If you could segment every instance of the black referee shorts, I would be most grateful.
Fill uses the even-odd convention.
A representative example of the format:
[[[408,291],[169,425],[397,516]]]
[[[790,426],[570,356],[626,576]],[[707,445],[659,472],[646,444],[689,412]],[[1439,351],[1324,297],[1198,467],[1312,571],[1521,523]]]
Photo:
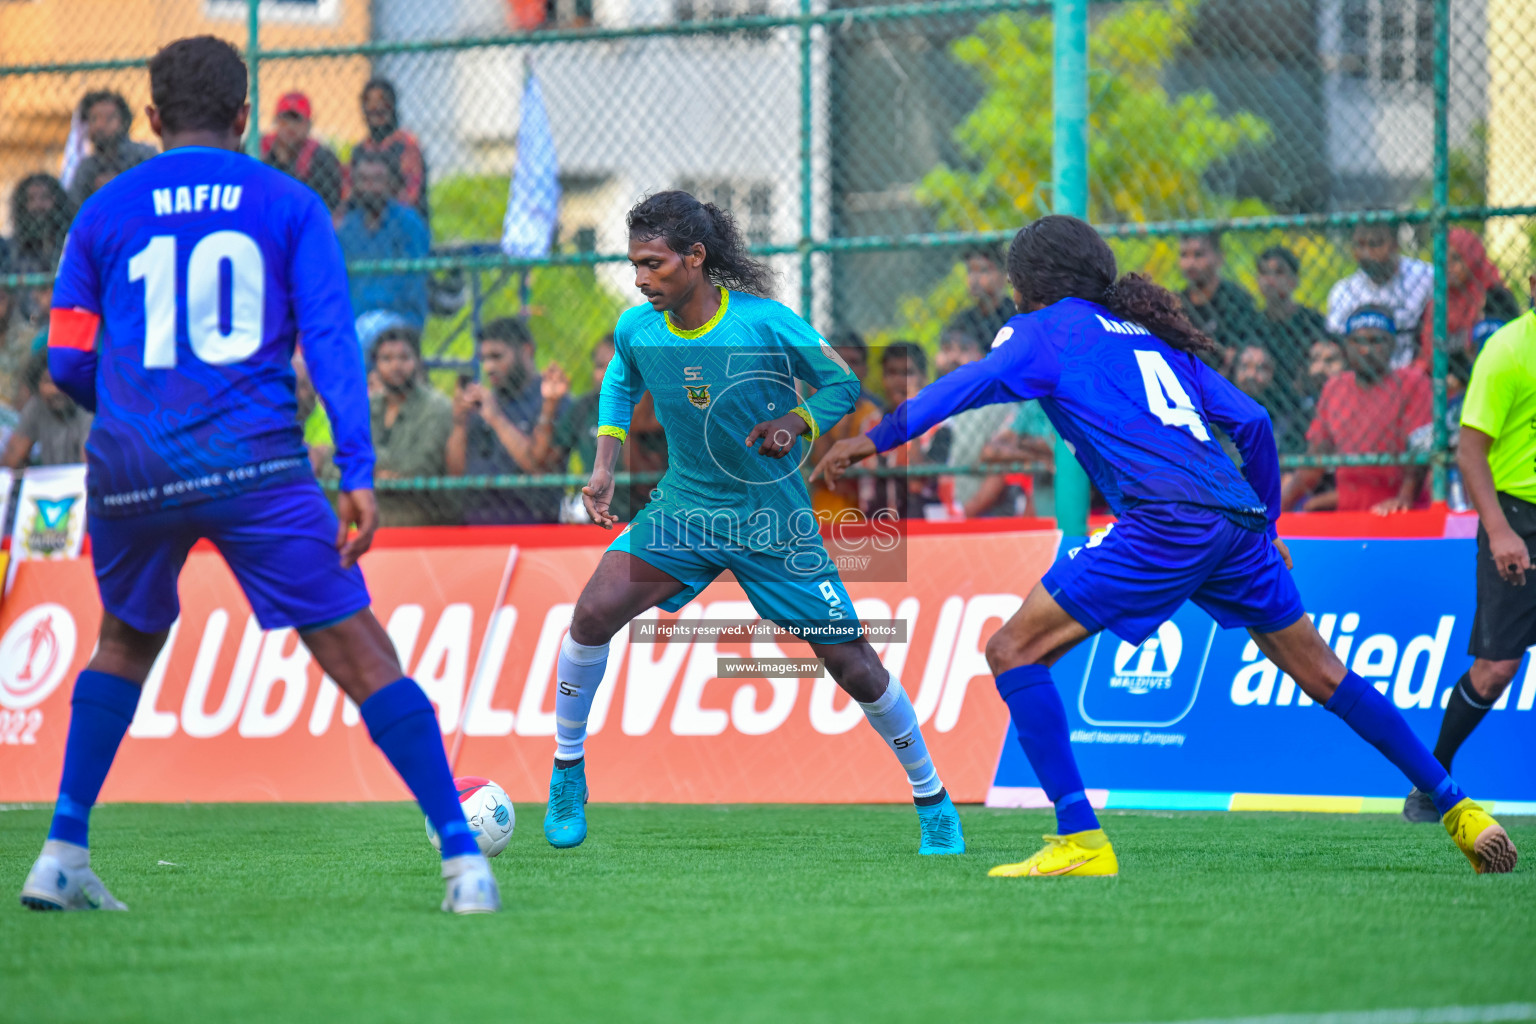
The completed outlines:
[[[1533,569],[1527,570],[1524,585],[1517,586],[1507,583],[1500,575],[1491,555],[1487,531],[1479,525],[1476,578],[1477,601],[1469,650],[1472,657],[1498,661],[1518,660],[1523,657],[1527,648],[1536,644],[1536,505],[1499,491],[1498,501],[1511,527],[1525,542],[1532,559]]]

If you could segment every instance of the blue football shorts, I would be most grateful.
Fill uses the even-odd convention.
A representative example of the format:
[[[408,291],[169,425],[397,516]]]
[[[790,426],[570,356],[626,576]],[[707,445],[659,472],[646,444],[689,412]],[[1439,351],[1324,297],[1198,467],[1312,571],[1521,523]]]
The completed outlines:
[[[1265,634],[1293,625],[1304,613],[1300,594],[1276,547],[1265,534],[1244,528],[1211,508],[1179,503],[1161,503],[1132,509],[1110,528],[1095,535],[1071,557],[1058,561],[1040,581],[1058,604],[1091,633],[1105,628],[1127,643],[1139,645],[1188,600],[1203,608],[1222,628],[1246,627]]]
[[[212,541],[233,573],[264,630],[291,627],[304,631],[340,621],[369,606],[370,598],[360,568],[342,569],[335,543],[339,521],[316,482],[309,479],[145,514],[119,517],[92,516],[87,520],[93,560],[104,610],[141,632],[156,633],[168,629],[180,614],[177,580],[191,547],[202,537]]]
[[[683,589],[659,605],[665,611],[677,611],[703,591],[721,572],[732,572],[759,616],[816,643],[843,643],[859,638],[862,632],[850,598],[817,533],[802,539],[791,555],[764,552],[729,542],[727,529],[716,533],[700,516],[691,517],[653,502],[645,507],[607,549],[627,552],[682,583]]]

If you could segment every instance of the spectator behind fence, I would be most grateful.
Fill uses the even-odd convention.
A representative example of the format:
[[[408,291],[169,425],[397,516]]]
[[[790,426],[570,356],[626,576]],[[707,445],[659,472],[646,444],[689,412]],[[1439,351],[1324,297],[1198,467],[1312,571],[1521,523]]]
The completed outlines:
[[[1006,274],[1004,254],[995,246],[978,246],[965,251],[962,256],[966,271],[967,291],[974,305],[955,315],[945,326],[942,336],[961,335],[974,339],[976,345],[984,352],[988,350],[999,331],[1016,312]]]
[[[371,360],[381,391],[370,398],[371,430],[376,460],[375,479],[395,480],[446,475],[446,445],[453,426],[453,409],[447,398],[436,391],[425,378],[420,355],[420,334],[412,328],[404,325],[384,329],[373,342]],[[381,489],[376,497],[383,526],[420,526],[447,522],[456,503],[447,499],[458,497],[450,492],[407,492]]]
[[[1426,305],[1433,291],[1434,273],[1430,264],[1401,254],[1395,226],[1380,224],[1360,224],[1354,229],[1351,247],[1360,269],[1333,285],[1328,294],[1327,324],[1331,332],[1340,335],[1347,333],[1346,323],[1355,310],[1367,305],[1383,307],[1391,311],[1395,321],[1398,343],[1393,354],[1392,367],[1404,366],[1416,357],[1418,332]]]
[[[32,352],[26,368],[26,385],[33,395],[27,402],[0,458],[0,465],[17,470],[29,464],[43,466],[84,463],[85,459],[85,443],[89,434],[93,417],[55,386],[49,373],[46,346]]]
[[[479,334],[479,355],[485,384],[462,379],[453,403],[453,425],[446,442],[446,466],[449,476],[487,476],[543,473],[545,468],[536,458],[536,446],[548,452],[555,423],[570,404],[555,379],[558,367],[543,380],[536,366],[534,342],[524,321],[509,316],[486,323]],[[562,493],[559,488],[520,487],[515,489],[495,488],[465,496],[464,519],[468,524],[556,522]]]
[[[1364,306],[1346,320],[1347,335],[1344,346],[1350,369],[1329,380],[1323,389],[1315,417],[1306,435],[1313,454],[1401,454],[1428,450],[1431,432],[1432,404],[1429,378],[1416,365],[1394,370],[1390,365],[1397,338],[1393,310],[1382,306]],[[1382,466],[1339,466],[1336,472],[1339,511],[1372,510],[1381,515],[1410,508],[1419,498],[1426,472],[1423,465],[1390,465]],[[1319,468],[1304,468],[1293,475],[1285,488],[1284,507],[1313,490],[1323,475]]]
[[[80,116],[85,125],[92,152],[81,160],[68,190],[76,208],[115,176],[155,156],[158,151],[151,146],[129,140],[128,134],[132,121],[132,113],[125,99],[116,91],[93,91],[84,96],[79,107]]]
[[[28,365],[32,357],[33,347],[32,343],[36,332],[22,313],[20,297],[11,288],[0,288],[0,402],[14,411],[22,407],[31,393],[26,382]],[[0,273],[10,273],[9,268],[0,264]]]
[[[1186,288],[1180,293],[1186,313],[1198,328],[1218,344],[1217,353],[1201,357],[1224,374],[1230,375],[1237,348],[1259,336],[1259,320],[1252,298],[1244,289],[1220,276],[1224,260],[1219,232],[1207,232],[1180,236],[1178,265],[1186,281]]]
[[[11,222],[13,230],[11,259],[13,264],[22,263],[53,268],[57,266],[74,212],[73,205],[59,179],[45,173],[37,173],[23,178],[13,192],[11,202]]]
[[[592,388],[574,401],[565,402],[569,389],[569,381],[558,364],[551,362],[541,378],[540,397],[564,405],[551,434],[534,431],[534,460],[548,472],[589,476],[595,464],[599,400],[604,377],[615,352],[613,334],[609,333],[600,338],[592,351]],[[590,522],[577,489],[568,487],[561,514],[561,521]],[[617,488],[609,510],[623,521],[631,516],[629,489]]]
[[[1281,453],[1297,453],[1305,450],[1307,421],[1299,416],[1300,395],[1281,378],[1276,361],[1267,346],[1251,342],[1240,349],[1234,365],[1233,380],[1237,387],[1261,405],[1269,414],[1277,447]]]
[[[979,465],[983,460],[981,454],[991,440],[1013,420],[1017,411],[1016,403],[1000,403],[963,411],[949,418],[942,426],[949,434],[945,461],[952,466],[962,467]],[[966,519],[995,513],[1008,484],[1001,474],[987,475],[961,474],[940,479],[940,498]],[[947,330],[941,337],[938,365],[940,375],[945,375],[961,366],[984,358],[990,350],[993,339]]]
[[[995,435],[982,450],[981,461],[995,463],[1034,462],[1053,466],[1056,435],[1054,428],[1037,400],[1018,403],[1013,420]],[[1054,515],[1053,469],[1036,473],[1008,473],[1003,476],[1008,487],[1002,500],[1002,512],[1020,515]]]
[[[274,130],[261,138],[261,158],[271,166],[286,173],[310,186],[322,199],[334,215],[343,201],[343,174],[341,165],[334,152],[311,136],[312,110],[308,97],[303,92],[289,92],[279,99],[275,109]]]
[[[1276,379],[1287,388],[1295,387],[1305,373],[1311,347],[1315,341],[1329,335],[1326,319],[1317,311],[1299,304],[1293,298],[1299,283],[1299,260],[1295,253],[1282,246],[1273,246],[1261,252],[1256,261],[1256,280],[1264,305],[1258,324],[1260,339],[1274,360]]]
[[[1446,270],[1447,297],[1446,316],[1446,352],[1473,352],[1472,330],[1483,318],[1485,301],[1491,293],[1507,292],[1498,269],[1489,260],[1482,240],[1473,232],[1465,228],[1453,228],[1449,231]],[[1425,304],[1420,329],[1419,361],[1426,372],[1431,368],[1434,349],[1434,300],[1432,291]]]
[[[897,475],[859,478],[860,504],[868,517],[882,512],[893,513],[899,518],[924,517],[928,506],[938,504],[937,476],[909,477],[903,473]],[[917,393],[928,381],[928,358],[922,347],[910,341],[897,341],[886,346],[881,355],[882,384],[888,406],[893,409]],[[872,456],[865,462],[866,466],[898,469],[927,464],[943,464],[947,459],[948,433],[942,423],[923,435],[884,453]]]
[[[805,462],[806,467],[815,466],[830,447],[840,440],[856,437],[874,426],[884,414],[884,407],[879,398],[867,389],[868,355],[866,342],[857,331],[844,331],[834,336],[830,342],[834,350],[860,382],[860,392],[853,410],[816,439]],[[823,519],[846,511],[857,512],[860,508],[858,479],[839,479],[836,488],[828,489],[820,477],[809,486],[813,510]]]
[[[415,136],[399,126],[397,95],[394,85],[388,79],[377,77],[366,82],[361,94],[362,109],[369,135],[354,146],[351,165],[354,189],[359,160],[367,155],[381,157],[390,171],[390,193],[392,198],[416,212],[425,224],[430,223],[428,195],[428,173],[422,150]]]
[[[337,233],[346,260],[421,258],[428,255],[431,240],[425,223],[415,211],[391,198],[389,166],[380,155],[353,155],[353,205],[343,217]],[[428,310],[427,276],[423,271],[381,274],[349,273],[352,308],[357,314],[384,309],[399,314],[418,329],[424,325]]]

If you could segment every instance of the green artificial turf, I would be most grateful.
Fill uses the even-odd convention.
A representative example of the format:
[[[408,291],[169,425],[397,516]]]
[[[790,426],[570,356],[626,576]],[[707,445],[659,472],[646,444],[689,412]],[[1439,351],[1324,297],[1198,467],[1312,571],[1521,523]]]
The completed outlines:
[[[125,914],[36,914],[12,902],[46,829],[46,810],[0,812],[0,1021],[82,1020],[575,1022],[686,1021],[1010,1021],[1093,1022],[1170,1021],[1258,1014],[1509,1003],[1536,999],[1536,864],[1525,860],[1513,875],[1476,877],[1441,829],[1384,816],[1114,813],[1105,818],[1122,864],[1119,879],[987,879],[987,867],[1031,852],[1052,821],[1041,812],[962,809],[971,851],[966,857],[918,858],[912,809],[898,806],[591,806],[591,838],[578,850],[553,851],[540,834],[541,805],[522,805],[512,846],[495,862],[505,904],[502,915],[459,919],[438,912],[442,889],[418,813],[404,805],[105,805],[93,815],[94,867],[132,910]],[[1536,820],[1507,821],[1516,841],[1536,856]]]

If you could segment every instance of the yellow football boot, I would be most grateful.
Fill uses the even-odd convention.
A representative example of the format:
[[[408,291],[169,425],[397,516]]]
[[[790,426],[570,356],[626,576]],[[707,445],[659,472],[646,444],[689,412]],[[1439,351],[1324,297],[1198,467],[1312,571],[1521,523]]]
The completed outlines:
[[[1118,863],[1110,842],[1102,829],[1093,829],[1065,835],[1045,835],[1046,846],[1021,863],[999,865],[988,872],[990,877],[1063,876],[1113,876],[1118,874]]]
[[[1463,798],[1442,817],[1444,827],[1478,873],[1506,873],[1512,871],[1517,861],[1517,852],[1514,844],[1503,828],[1478,804],[1469,798]]]

